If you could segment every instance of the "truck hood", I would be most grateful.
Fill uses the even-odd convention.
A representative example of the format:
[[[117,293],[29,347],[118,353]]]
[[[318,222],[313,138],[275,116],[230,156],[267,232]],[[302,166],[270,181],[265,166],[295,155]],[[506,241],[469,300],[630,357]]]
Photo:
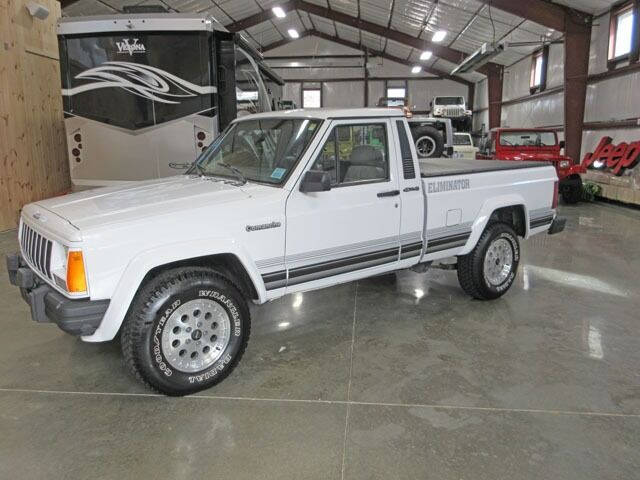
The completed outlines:
[[[250,198],[252,190],[270,188],[253,184],[247,184],[241,187],[219,179],[182,175],[157,180],[138,182],[123,186],[100,188],[57,197],[37,202],[37,205],[66,220],[79,229],[137,220],[165,214],[178,213],[187,209],[205,205],[209,207]]]

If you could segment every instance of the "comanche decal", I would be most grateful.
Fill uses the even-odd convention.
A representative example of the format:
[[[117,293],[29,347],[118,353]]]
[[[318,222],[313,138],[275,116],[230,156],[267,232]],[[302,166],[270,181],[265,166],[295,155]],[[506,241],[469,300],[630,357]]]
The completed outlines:
[[[281,222],[274,221],[272,222],[263,224],[253,225],[248,225],[245,227],[247,232],[257,231],[281,227]]]

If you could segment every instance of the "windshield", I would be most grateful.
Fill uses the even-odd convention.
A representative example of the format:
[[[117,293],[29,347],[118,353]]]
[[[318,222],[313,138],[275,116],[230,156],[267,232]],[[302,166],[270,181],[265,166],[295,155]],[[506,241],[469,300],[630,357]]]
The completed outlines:
[[[238,121],[231,125],[225,134],[202,153],[196,161],[195,169],[202,174],[236,178],[242,181],[246,180],[272,184],[282,184],[294,168],[305,150],[310,143],[320,124],[320,120],[272,118],[268,119]]]
[[[471,138],[470,135],[466,134],[454,134],[454,145],[465,146],[471,146],[472,144]]]
[[[464,104],[464,101],[463,97],[436,97],[435,100],[435,105],[449,106],[450,105],[460,105]]]
[[[500,145],[505,146],[528,146],[532,147],[555,146],[557,145],[556,136],[554,132],[546,131],[516,131],[512,132],[501,132],[500,137]]]

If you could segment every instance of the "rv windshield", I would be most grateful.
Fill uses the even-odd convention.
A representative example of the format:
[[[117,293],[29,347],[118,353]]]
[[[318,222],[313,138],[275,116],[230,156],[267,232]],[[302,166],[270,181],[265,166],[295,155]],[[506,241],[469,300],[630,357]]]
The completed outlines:
[[[464,98],[462,97],[436,97],[435,100],[435,105],[446,106],[453,106],[460,105],[464,104]]]
[[[293,119],[269,118],[257,120],[243,120],[235,123],[197,159],[195,167],[189,173],[199,172],[203,174],[233,178],[277,185],[283,183],[294,168],[316,133],[320,124],[320,120],[310,119]]]

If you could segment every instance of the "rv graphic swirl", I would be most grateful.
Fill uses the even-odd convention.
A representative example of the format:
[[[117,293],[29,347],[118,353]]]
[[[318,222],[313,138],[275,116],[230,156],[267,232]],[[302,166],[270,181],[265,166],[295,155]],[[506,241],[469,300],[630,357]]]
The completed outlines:
[[[135,95],[157,102],[172,104],[179,104],[181,99],[207,94],[211,94],[217,91],[215,86],[199,86],[156,67],[129,62],[111,61],[85,71],[75,76],[75,80],[92,80],[94,81],[68,89],[62,89],[62,96],[70,96],[89,91],[105,88],[121,88]]]

